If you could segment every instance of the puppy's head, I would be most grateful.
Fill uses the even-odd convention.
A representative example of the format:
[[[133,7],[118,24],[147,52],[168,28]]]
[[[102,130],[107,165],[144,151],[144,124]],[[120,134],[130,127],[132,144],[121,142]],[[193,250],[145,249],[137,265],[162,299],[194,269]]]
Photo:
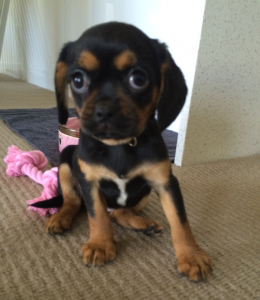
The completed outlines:
[[[124,143],[142,134],[151,118],[153,119],[156,109],[158,113],[157,121],[160,130],[165,129],[176,118],[183,106],[186,96],[187,90],[183,75],[172,59],[164,44],[160,44],[157,40],[152,40],[134,26],[122,23],[112,22],[93,27],[86,31],[77,41],[66,44],[61,51],[56,67],[55,80],[56,95],[59,115],[59,123],[65,124],[68,117],[68,111],[66,99],[66,88],[69,83],[81,123],[81,129],[84,133],[92,136],[109,145]]]

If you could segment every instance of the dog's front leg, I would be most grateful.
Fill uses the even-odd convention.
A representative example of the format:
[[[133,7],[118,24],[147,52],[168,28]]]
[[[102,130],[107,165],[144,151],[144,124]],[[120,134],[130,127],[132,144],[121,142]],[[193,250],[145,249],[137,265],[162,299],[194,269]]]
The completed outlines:
[[[159,194],[164,211],[170,225],[173,244],[178,262],[178,268],[181,273],[187,275],[191,280],[200,281],[210,276],[212,268],[211,267],[211,261],[207,254],[202,250],[196,242],[193,235],[188,221],[186,216],[182,194],[177,180],[170,172],[169,181],[165,186],[160,188]]]
[[[45,224],[45,228],[46,232],[53,234],[54,233],[61,233],[65,230],[70,228],[72,221],[80,209],[81,201],[80,197],[78,193],[75,188],[76,184],[74,179],[70,165],[66,162],[60,163],[59,172],[59,177],[63,198],[63,204],[59,212],[51,216]]]
[[[82,248],[83,260],[86,264],[100,266],[104,264],[109,261],[111,261],[115,258],[116,252],[113,230],[111,220],[106,208],[105,200],[95,184],[92,183],[90,192],[93,202],[92,209],[88,209],[88,217],[89,221],[90,233],[89,239],[86,244],[84,244]]]
[[[139,169],[143,171],[143,176],[147,179],[159,195],[164,211],[170,225],[173,244],[178,262],[178,268],[180,272],[186,275],[191,279],[197,281],[207,278],[211,273],[211,261],[207,254],[199,247],[195,240],[188,222],[186,214],[182,195],[178,181],[172,174],[171,169],[171,164],[169,160],[165,160],[156,164],[146,165]]]

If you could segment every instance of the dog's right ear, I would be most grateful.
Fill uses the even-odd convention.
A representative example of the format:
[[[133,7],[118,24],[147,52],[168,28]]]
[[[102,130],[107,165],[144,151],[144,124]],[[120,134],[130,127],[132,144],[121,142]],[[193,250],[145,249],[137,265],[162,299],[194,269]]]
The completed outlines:
[[[68,110],[68,101],[67,74],[70,57],[72,56],[73,42],[68,42],[70,43],[65,44],[61,51],[56,65],[55,78],[55,88],[57,105],[58,111],[58,115],[59,123],[62,124],[66,124],[69,115]]]
[[[160,64],[161,70],[161,92],[159,97],[157,106],[158,120],[157,119],[159,130],[162,131],[168,127],[176,118],[180,112],[185,102],[186,97],[187,93],[187,88],[184,77],[181,71],[174,61],[165,44],[161,44],[156,40],[152,40],[152,44],[155,51]]]

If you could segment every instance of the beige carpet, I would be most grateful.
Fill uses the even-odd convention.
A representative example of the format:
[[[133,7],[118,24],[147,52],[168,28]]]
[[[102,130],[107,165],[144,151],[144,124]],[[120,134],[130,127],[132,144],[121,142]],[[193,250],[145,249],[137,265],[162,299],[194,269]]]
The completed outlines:
[[[40,186],[25,177],[8,178],[5,174],[6,165],[3,160],[10,145],[16,145],[24,150],[33,150],[30,146],[9,129],[4,123],[0,121],[0,267],[0,299],[43,299],[47,300],[108,299],[181,299],[210,299],[245,300],[260,299],[260,156],[181,168],[173,166],[173,170],[180,181],[190,222],[198,242],[208,252],[214,263],[214,274],[207,282],[196,284],[178,275],[169,229],[157,197],[152,194],[150,205],[144,210],[143,214],[161,221],[167,227],[162,236],[153,238],[114,225],[118,253],[115,261],[101,268],[84,267],[80,252],[81,246],[86,242],[89,232],[87,218],[84,212],[80,213],[74,222],[72,230],[63,235],[50,236],[44,232],[43,227],[47,217],[41,217],[37,213],[26,210],[26,200],[39,196],[42,190]],[[1,75],[0,80],[0,108],[51,107],[55,105],[54,93]]]

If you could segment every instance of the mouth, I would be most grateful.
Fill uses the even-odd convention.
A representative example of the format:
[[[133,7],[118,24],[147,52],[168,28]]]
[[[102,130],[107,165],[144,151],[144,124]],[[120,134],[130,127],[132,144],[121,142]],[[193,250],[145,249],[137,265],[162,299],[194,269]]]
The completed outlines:
[[[114,139],[116,138],[98,138],[98,137],[93,135],[92,137],[97,140],[98,140],[104,144],[111,146],[121,145],[126,144],[130,145],[131,147],[135,147],[137,144],[137,139],[136,137],[120,138]]]
[[[96,132],[98,133],[93,133],[92,136],[100,140],[110,139],[119,140],[123,139],[128,138],[127,136],[113,132]]]
[[[95,139],[107,145],[112,146],[120,145],[124,144],[135,145],[136,142],[132,141],[136,139],[134,134],[129,132],[128,134],[126,128],[122,133],[122,128],[121,126],[121,130],[107,130],[109,129],[103,130],[98,130],[95,128],[96,130],[88,130],[90,129],[83,126],[81,126],[81,130],[86,134],[91,136]]]
[[[128,122],[120,120],[120,122],[101,122],[103,123],[93,121],[90,119],[81,119],[81,128],[82,132],[95,138],[99,140],[113,140],[118,141],[128,139],[126,140],[131,140],[135,135],[136,137],[136,129],[132,122]]]

